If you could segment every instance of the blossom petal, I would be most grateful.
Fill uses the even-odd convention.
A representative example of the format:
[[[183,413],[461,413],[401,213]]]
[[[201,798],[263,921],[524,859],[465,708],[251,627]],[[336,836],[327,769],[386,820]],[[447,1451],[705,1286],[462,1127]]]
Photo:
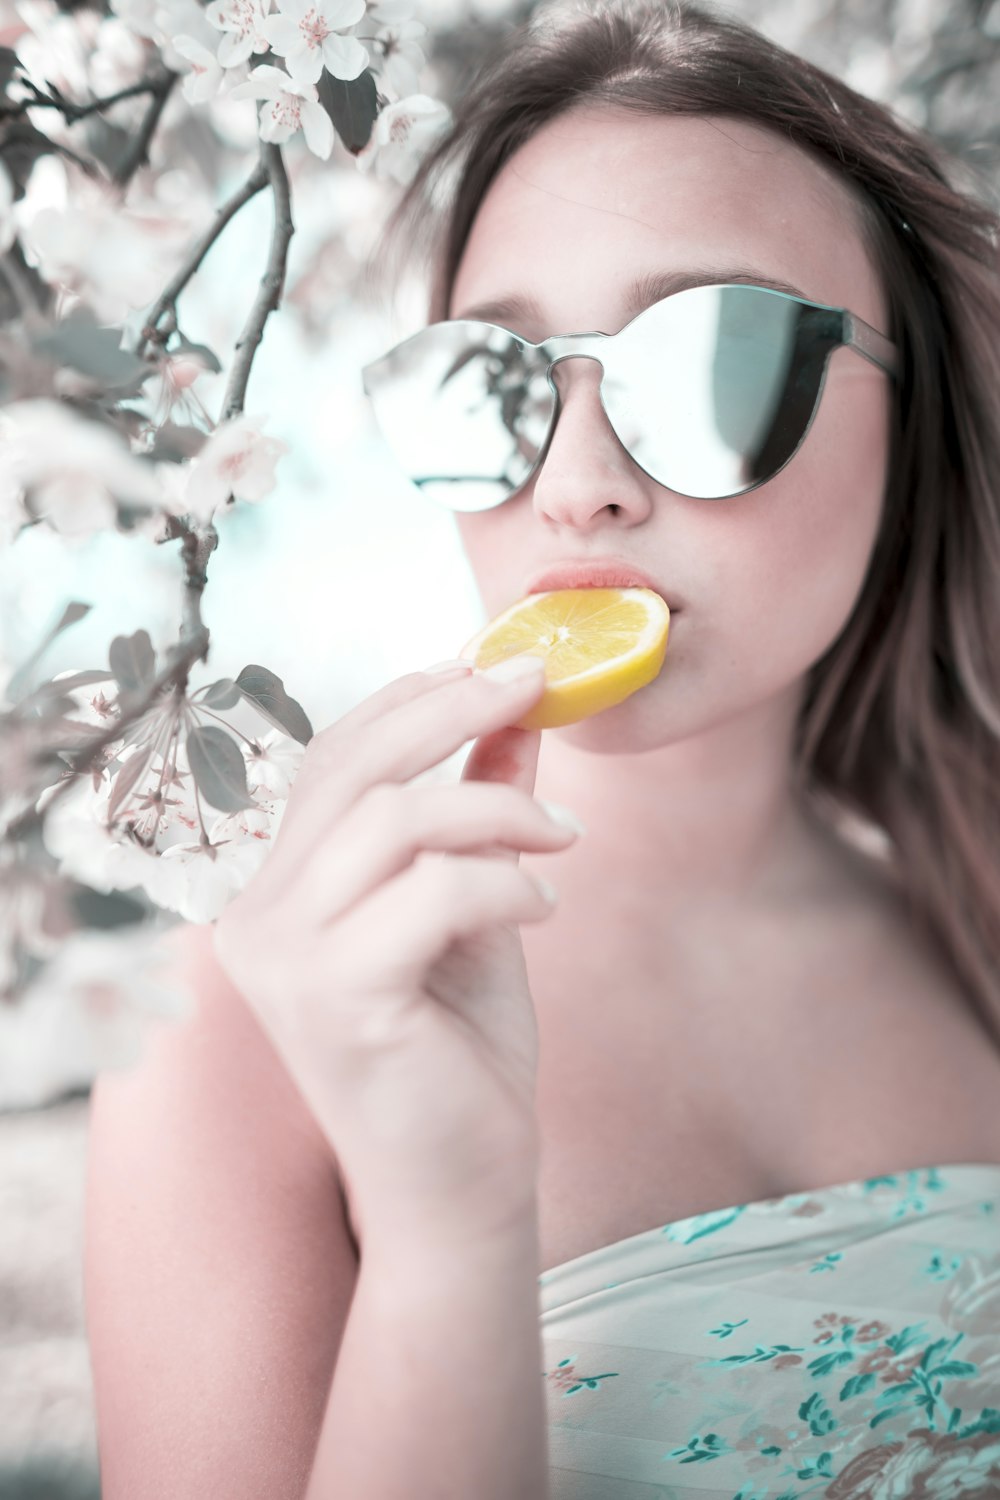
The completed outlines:
[[[261,24],[261,30],[275,52],[281,56],[285,56],[303,42],[301,27],[293,20],[281,14],[267,17]]]
[[[270,65],[262,65],[253,69],[246,80],[230,90],[227,97],[234,98],[278,99],[287,91],[288,77],[283,71]]]
[[[323,160],[328,159],[332,150],[334,139],[334,130],[329,116],[320,104],[307,100],[302,103],[301,114],[302,126],[307,145],[311,151]]]
[[[363,45],[354,37],[343,37],[331,34],[323,40],[323,60],[329,72],[336,78],[345,81],[359,77],[369,64],[369,54]]]
[[[314,46],[303,45],[295,51],[288,54],[286,60],[290,76],[296,83],[306,86],[314,85],[322,74],[323,58],[319,49]]]
[[[252,53],[254,40],[252,35],[241,36],[235,33],[227,31],[224,35],[219,45],[218,58],[220,64],[224,69],[237,65],[246,61]]]
[[[416,69],[407,58],[397,51],[387,56],[384,63],[384,73],[387,80],[400,99],[417,92],[420,86],[419,77]]]
[[[325,0],[323,7],[324,18],[329,26],[336,30],[342,30],[357,23],[364,15],[367,7],[364,0]]]
[[[281,143],[287,141],[297,127],[294,121],[277,113],[276,106],[274,103],[264,106],[261,112],[259,127],[260,139],[274,143]]]

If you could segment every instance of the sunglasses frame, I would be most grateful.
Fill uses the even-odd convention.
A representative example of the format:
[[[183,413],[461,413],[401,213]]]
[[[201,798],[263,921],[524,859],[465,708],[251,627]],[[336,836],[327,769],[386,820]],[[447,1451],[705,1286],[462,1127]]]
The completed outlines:
[[[494,509],[512,498],[526,486],[545,460],[562,406],[561,395],[551,376],[555,365],[570,357],[586,357],[595,360],[601,367],[599,396],[606,418],[631,460],[658,485],[686,498],[711,501],[730,499],[749,493],[769,482],[790,463],[804,444],[820,407],[830,356],[839,347],[849,347],[893,378],[898,378],[901,360],[898,345],[862,318],[848,310],[748,282],[708,284],[680,289],[642,309],[616,333],[593,331],[551,336],[535,344],[505,326],[482,319],[444,319],[425,326],[361,369],[364,391],[371,398],[382,380],[394,377],[380,373],[385,362],[408,344],[431,333],[434,329],[462,324],[506,333],[522,350],[531,351],[540,372],[544,374],[555,397],[552,413],[536,458],[522,480],[504,496],[475,511]],[[823,367],[810,416],[794,449],[775,470],[745,488],[716,496],[691,496],[672,488],[639,461],[624,442],[604,401],[605,352],[639,321],[668,301],[696,292],[734,289],[760,291],[806,308],[834,315],[841,323],[823,357]],[[461,509],[442,501],[436,501],[454,512]]]

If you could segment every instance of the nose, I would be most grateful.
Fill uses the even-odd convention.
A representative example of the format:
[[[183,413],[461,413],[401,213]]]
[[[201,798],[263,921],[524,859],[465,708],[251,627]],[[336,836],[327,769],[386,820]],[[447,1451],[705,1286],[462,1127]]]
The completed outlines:
[[[547,451],[530,485],[536,514],[573,528],[590,528],[611,516],[627,524],[637,524],[649,516],[652,483],[627,452],[612,427],[600,400],[601,363],[591,355],[568,355],[553,363],[551,375],[559,396],[559,407]]]

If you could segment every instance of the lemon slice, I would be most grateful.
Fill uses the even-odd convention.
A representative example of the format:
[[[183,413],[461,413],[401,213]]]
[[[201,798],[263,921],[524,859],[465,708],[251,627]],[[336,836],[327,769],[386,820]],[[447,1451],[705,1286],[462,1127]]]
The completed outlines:
[[[658,593],[646,588],[608,587],[544,591],[522,598],[491,621],[467,643],[460,653],[481,669],[521,654],[538,655],[545,661],[546,685],[542,696],[516,725],[526,729],[552,728],[577,722],[622,702],[659,675],[665,657],[671,611]]]

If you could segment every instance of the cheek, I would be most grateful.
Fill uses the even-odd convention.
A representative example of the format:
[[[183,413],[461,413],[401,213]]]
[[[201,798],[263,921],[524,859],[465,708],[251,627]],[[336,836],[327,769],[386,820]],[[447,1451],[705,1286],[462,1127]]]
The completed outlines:
[[[716,557],[724,576],[717,579],[720,600],[728,597],[734,608],[726,610],[730,630],[745,629],[748,616],[756,621],[757,661],[805,671],[840,636],[860,593],[880,526],[888,458],[889,398],[887,383],[848,374],[836,389],[829,378],[819,410],[802,448],[778,476],[759,490],[734,501],[730,517],[721,518]]]
[[[513,510],[519,503],[510,499],[505,505],[489,511],[454,514],[462,547],[475,580],[482,604],[488,618],[492,619],[513,602],[512,588],[516,589],[518,582],[531,565],[531,535],[522,519],[519,524]]]

